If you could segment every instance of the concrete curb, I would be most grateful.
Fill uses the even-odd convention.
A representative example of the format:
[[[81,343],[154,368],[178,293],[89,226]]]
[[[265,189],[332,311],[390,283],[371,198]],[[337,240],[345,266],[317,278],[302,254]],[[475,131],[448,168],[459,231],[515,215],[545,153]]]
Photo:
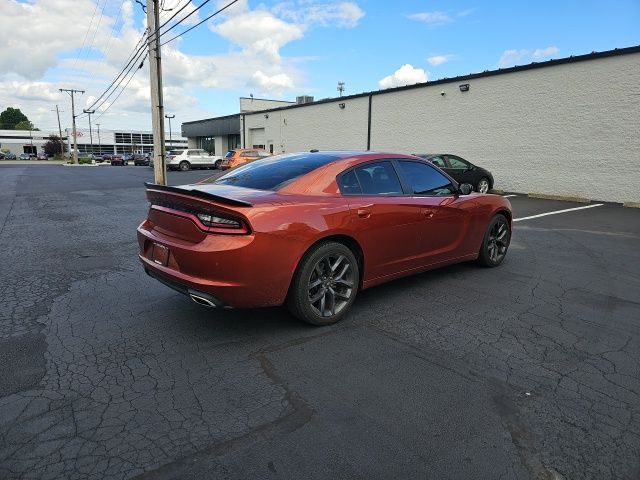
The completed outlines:
[[[22,160],[24,161],[16,160],[0,160],[0,165],[40,165],[38,166],[47,165],[61,165],[65,163],[64,161],[58,161],[54,160],[50,161],[30,161]]]
[[[73,164],[63,163],[62,166],[67,167],[95,167],[99,165],[100,164]]]
[[[591,203],[592,200],[586,198],[575,196],[569,196],[555,195],[539,193],[528,193],[528,197],[532,198],[552,200],[564,201],[580,203],[587,203],[585,204]]]
[[[625,202],[624,204],[623,202],[623,207],[630,208],[640,208],[640,202]]]

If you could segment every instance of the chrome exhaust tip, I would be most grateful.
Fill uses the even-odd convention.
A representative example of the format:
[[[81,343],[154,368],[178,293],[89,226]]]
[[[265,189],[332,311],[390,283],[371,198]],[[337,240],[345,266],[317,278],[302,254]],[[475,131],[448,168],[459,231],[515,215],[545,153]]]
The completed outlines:
[[[204,297],[200,296],[196,294],[190,293],[189,296],[194,302],[200,305],[206,306],[207,307],[214,308],[217,306],[215,303],[208,299]]]

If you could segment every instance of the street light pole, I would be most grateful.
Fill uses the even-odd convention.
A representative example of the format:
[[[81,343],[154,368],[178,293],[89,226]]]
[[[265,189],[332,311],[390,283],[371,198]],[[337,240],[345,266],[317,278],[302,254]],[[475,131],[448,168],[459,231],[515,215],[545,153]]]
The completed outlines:
[[[101,146],[100,129],[100,125],[101,124],[97,123],[97,131],[99,146],[99,155],[102,155],[101,150]]]
[[[92,133],[91,118],[91,114],[95,113],[95,110],[91,110],[83,109],[84,113],[88,114],[89,119],[90,135],[90,145],[92,164],[93,162],[93,146]]]
[[[165,117],[166,118],[169,120],[170,136],[170,149],[173,149],[172,140],[172,132],[171,123],[171,119],[175,118],[175,113],[174,115],[170,115],[166,114]]]

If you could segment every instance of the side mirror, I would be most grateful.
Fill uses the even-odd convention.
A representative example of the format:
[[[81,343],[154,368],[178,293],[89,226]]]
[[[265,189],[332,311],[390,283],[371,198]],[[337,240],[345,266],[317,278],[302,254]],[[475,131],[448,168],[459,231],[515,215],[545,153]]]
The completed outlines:
[[[468,195],[473,192],[473,187],[471,184],[467,183],[464,183],[459,186],[459,190],[460,194],[464,195]]]

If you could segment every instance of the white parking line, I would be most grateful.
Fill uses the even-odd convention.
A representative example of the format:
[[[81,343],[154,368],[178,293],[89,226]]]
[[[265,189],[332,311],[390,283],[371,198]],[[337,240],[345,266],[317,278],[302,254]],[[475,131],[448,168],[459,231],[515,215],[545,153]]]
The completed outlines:
[[[503,197],[507,198],[511,197],[515,197],[519,195],[514,194],[510,194],[508,195],[503,195]]]
[[[545,216],[559,214],[574,211],[592,208],[598,207],[604,204],[594,204],[592,205],[572,208],[549,212],[520,218],[514,219],[513,222],[515,222],[532,219],[541,217]]]

